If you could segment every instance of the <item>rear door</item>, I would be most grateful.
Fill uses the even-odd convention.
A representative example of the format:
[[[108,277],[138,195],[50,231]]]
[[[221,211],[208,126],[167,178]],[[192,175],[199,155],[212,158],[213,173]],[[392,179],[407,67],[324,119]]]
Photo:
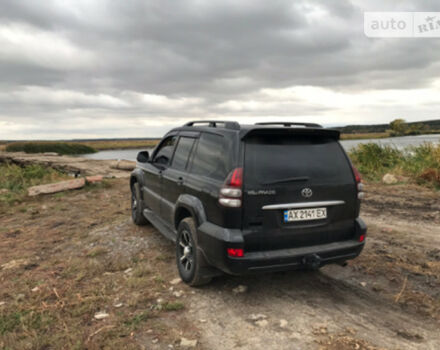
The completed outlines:
[[[173,223],[174,209],[178,197],[184,192],[187,175],[187,169],[189,157],[193,149],[198,133],[189,133],[187,132],[180,136],[170,166],[162,172],[162,192],[161,213],[161,217],[168,223]]]
[[[237,222],[237,210],[229,209],[229,215],[225,215],[224,208],[218,204],[219,191],[231,169],[231,161],[232,157],[229,151],[227,140],[224,136],[207,132],[203,132],[200,136],[191,157],[189,171],[190,173],[186,179],[186,184],[185,188],[188,194],[192,195],[201,200],[208,222],[224,227],[231,227],[231,222]]]
[[[348,239],[354,234],[354,222],[357,204],[355,182],[349,161],[337,140],[322,135],[282,134],[275,135],[265,134],[245,138],[244,149],[244,167],[243,228],[252,230],[252,239],[258,237],[260,250],[280,249],[321,244]]]

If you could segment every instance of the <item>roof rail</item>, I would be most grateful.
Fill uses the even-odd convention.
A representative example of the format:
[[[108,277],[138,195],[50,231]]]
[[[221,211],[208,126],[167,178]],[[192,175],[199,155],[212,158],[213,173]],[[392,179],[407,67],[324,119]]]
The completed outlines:
[[[212,127],[216,128],[221,126],[225,128],[225,129],[240,130],[240,126],[238,122],[232,121],[225,121],[205,120],[201,120],[197,121],[192,121],[185,124],[184,125],[184,126],[188,126],[190,127],[195,126],[198,124],[207,124],[208,127]]]
[[[299,126],[309,127],[316,128],[321,128],[323,127],[319,124],[313,123],[291,122],[261,122],[259,123],[255,123],[255,125],[283,125],[284,127]]]

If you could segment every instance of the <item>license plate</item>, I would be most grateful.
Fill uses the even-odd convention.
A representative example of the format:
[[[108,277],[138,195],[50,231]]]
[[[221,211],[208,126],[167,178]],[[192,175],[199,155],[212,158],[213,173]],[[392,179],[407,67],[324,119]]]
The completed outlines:
[[[310,208],[308,209],[303,209],[285,210],[284,213],[284,222],[306,221],[313,220],[318,220],[327,218],[327,209],[325,208]]]

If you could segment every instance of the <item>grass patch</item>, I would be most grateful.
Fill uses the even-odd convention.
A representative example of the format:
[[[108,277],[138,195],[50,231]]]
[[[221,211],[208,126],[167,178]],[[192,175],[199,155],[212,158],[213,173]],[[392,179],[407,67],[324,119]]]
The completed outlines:
[[[435,145],[428,143],[415,147],[409,147],[403,150],[397,149],[391,146],[385,146],[372,143],[361,144],[350,152],[350,157],[355,165],[366,179],[374,181],[380,180],[384,174],[389,173],[403,176],[414,182],[435,187],[440,189],[440,145]]]
[[[150,313],[147,311],[143,311],[145,312],[140,313],[129,319],[124,321],[124,324],[128,327],[132,329],[137,329],[140,324],[150,319],[151,317]]]
[[[101,247],[96,247],[92,249],[87,253],[87,257],[91,257],[92,258],[107,254],[108,252],[105,248]]]
[[[11,313],[0,314],[0,335],[4,335],[10,332],[14,332],[19,328],[26,330],[37,330],[48,329],[53,322],[53,319],[47,314],[42,312],[28,311],[16,311]]]
[[[0,335],[3,335],[9,332],[13,331],[20,325],[21,315],[19,312],[12,312],[14,313],[6,314],[1,314],[0,317]]]
[[[9,163],[2,163],[0,166],[0,204],[11,204],[15,202],[20,202],[26,195],[27,188],[32,186],[64,180],[68,177],[59,171],[39,165],[31,165],[23,167]]]
[[[14,142],[7,145],[5,149],[8,152],[17,152],[34,153],[55,152],[62,155],[70,155],[83,154],[94,153],[97,151],[95,149],[87,145],[78,143],[47,142]]]
[[[98,191],[102,189],[109,189],[112,187],[112,183],[108,179],[104,179],[100,182],[94,183],[86,183],[86,186],[84,187],[84,191],[88,192],[89,191]]]
[[[139,265],[133,272],[133,276],[137,278],[145,277],[151,274],[152,272],[149,266],[141,265]]]
[[[168,302],[162,305],[162,309],[166,311],[178,311],[184,309],[184,304],[181,302]]]
[[[162,276],[158,275],[154,276],[153,280],[157,283],[164,283],[165,281]]]

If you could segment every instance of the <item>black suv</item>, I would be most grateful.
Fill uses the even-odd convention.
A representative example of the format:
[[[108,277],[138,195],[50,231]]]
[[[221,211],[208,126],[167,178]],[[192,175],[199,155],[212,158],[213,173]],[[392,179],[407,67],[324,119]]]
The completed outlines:
[[[200,121],[188,123],[167,133],[151,154],[140,152],[137,158],[138,164],[131,176],[130,183],[132,194],[132,219],[138,226],[149,222],[167,237],[175,242],[177,265],[182,280],[191,285],[204,284],[220,273],[239,274],[261,271],[274,271],[301,268],[317,268],[329,263],[342,263],[359,255],[365,243],[366,225],[359,217],[360,201],[363,196],[361,179],[338,141],[340,132],[309,123],[261,123],[254,125],[241,125],[235,122],[217,121]]]

